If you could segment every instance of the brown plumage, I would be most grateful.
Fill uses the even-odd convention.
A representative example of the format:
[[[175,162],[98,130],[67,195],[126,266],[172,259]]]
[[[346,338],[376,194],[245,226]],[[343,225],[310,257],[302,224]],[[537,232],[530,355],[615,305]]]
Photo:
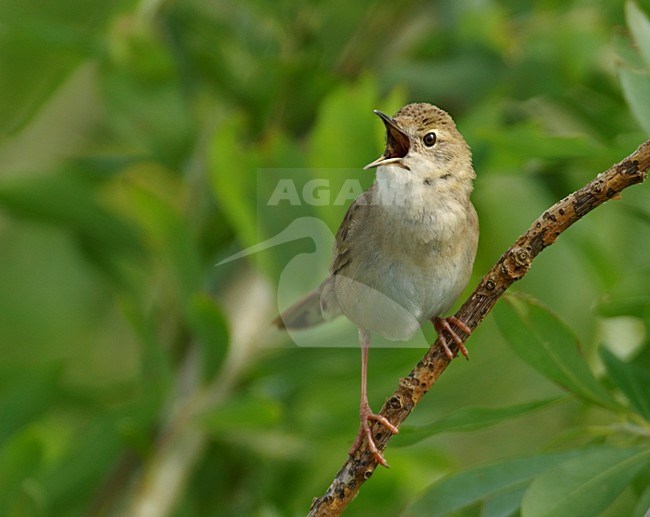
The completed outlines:
[[[276,321],[279,326],[294,329],[315,325],[343,314],[358,327],[362,351],[362,391],[360,412],[361,427],[350,453],[356,451],[363,438],[368,440],[369,447],[378,463],[388,465],[376,448],[370,432],[369,420],[378,421],[393,433],[399,431],[384,418],[371,412],[366,395],[367,358],[371,333],[377,333],[389,339],[408,340],[428,319],[433,321],[450,358],[452,354],[446,343],[445,333],[458,343],[461,351],[466,354],[464,346],[441,315],[448,311],[469,280],[478,242],[478,219],[470,200],[474,175],[470,149],[449,115],[441,109],[426,103],[405,105],[393,118],[376,111],[387,129],[386,148],[382,156],[365,168],[377,168],[375,183],[350,206],[337,232],[329,275],[321,285],[283,313]],[[470,331],[461,321],[450,320],[464,331]]]

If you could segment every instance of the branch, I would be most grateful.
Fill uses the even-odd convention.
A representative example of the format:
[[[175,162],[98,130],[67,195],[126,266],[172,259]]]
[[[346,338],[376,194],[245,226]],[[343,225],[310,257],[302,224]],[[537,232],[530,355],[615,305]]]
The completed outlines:
[[[553,244],[560,234],[593,209],[619,194],[624,188],[645,181],[650,164],[650,139],[631,155],[599,175],[585,186],[561,200],[542,214],[532,225],[502,256],[484,277],[469,298],[454,315],[473,330],[478,326],[511,284],[520,279],[527,273],[534,258],[545,248]],[[398,388],[388,397],[380,413],[397,427],[402,423],[450,363],[437,339],[407,377],[400,379]],[[377,464],[364,442],[352,457],[348,457],[325,494],[312,502],[309,516],[338,516],[357,494],[362,484],[372,476]],[[382,452],[392,436],[379,424],[374,424],[372,431],[377,446]],[[459,329],[455,329],[464,342],[468,337]],[[454,342],[450,347],[455,356],[459,350]]]

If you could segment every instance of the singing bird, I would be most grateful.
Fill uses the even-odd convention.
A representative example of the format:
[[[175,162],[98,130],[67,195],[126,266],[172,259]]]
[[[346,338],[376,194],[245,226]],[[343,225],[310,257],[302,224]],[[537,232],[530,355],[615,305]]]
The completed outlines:
[[[354,455],[365,436],[370,450],[378,464],[389,466],[373,440],[369,422],[377,421],[394,434],[399,430],[383,416],[372,412],[366,391],[368,352],[372,334],[378,334],[390,340],[409,340],[427,320],[432,320],[448,358],[453,359],[447,335],[467,358],[467,350],[450,323],[469,335],[470,329],[455,317],[443,317],[466,286],[471,274],[479,237],[478,217],[470,199],[475,177],[470,149],[451,117],[441,109],[428,103],[413,103],[405,106],[392,117],[375,110],[387,129],[385,153],[363,169],[376,168],[375,183],[354,201],[345,215],[336,235],[329,275],[319,286],[274,320],[279,328],[300,329],[322,323],[342,314],[358,327],[362,355],[361,374],[360,429],[349,453]]]

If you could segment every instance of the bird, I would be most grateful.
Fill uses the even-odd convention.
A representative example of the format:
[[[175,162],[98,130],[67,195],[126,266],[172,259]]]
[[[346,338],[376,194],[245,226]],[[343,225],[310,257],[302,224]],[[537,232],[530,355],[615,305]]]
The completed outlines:
[[[467,285],[472,271],[479,239],[478,215],[470,200],[475,176],[470,148],[448,113],[430,103],[411,103],[403,107],[393,117],[374,109],[386,128],[386,144],[383,154],[363,168],[376,170],[374,183],[350,205],[336,234],[328,276],[320,285],[278,316],[274,322],[278,328],[291,330],[307,328],[343,315],[358,328],[361,353],[360,429],[349,452],[352,457],[366,438],[369,450],[377,463],[388,468],[388,463],[375,444],[369,422],[377,421],[394,435],[400,430],[383,416],[372,411],[367,396],[368,353],[373,333],[395,341],[407,341],[429,320],[433,323],[445,353],[450,360],[454,357],[449,345],[450,338],[467,359],[469,353],[452,325],[468,335],[472,332],[464,322],[453,316],[443,317]]]

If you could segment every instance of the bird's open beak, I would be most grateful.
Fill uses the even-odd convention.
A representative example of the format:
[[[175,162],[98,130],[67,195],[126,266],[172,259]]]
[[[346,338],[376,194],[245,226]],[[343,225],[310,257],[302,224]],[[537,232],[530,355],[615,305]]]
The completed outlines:
[[[387,131],[386,144],[386,148],[382,156],[365,166],[364,169],[366,170],[380,166],[398,162],[405,157],[409,150],[409,139],[407,134],[400,128],[395,119],[375,109],[374,113],[380,117],[384,123]]]

